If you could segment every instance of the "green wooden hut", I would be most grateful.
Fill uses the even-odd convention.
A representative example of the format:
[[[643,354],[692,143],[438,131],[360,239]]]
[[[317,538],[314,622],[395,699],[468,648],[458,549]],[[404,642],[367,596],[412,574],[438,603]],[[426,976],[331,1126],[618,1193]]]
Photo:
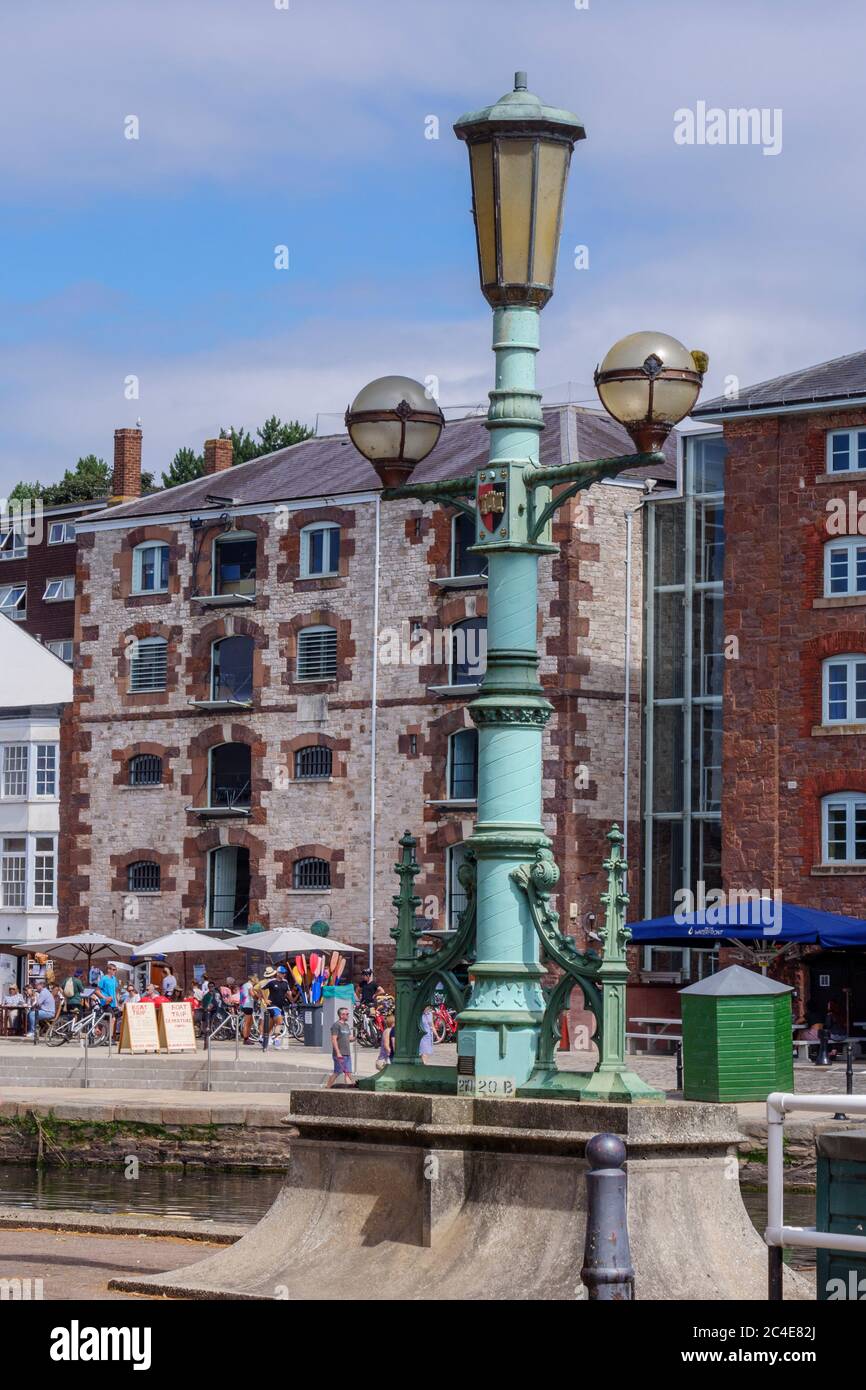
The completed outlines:
[[[793,1068],[791,987],[735,964],[681,991],[683,1054],[683,1094],[686,1099],[719,1102],[762,1100],[773,1091],[793,1091]]]

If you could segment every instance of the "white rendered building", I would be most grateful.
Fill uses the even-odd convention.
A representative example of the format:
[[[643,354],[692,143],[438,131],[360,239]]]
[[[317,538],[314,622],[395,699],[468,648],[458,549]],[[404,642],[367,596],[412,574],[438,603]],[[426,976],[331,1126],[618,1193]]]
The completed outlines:
[[[4,942],[29,943],[58,935],[57,880],[60,786],[60,719],[72,696],[72,672],[68,665],[16,624],[0,614],[0,991],[17,975],[17,958],[3,950]]]

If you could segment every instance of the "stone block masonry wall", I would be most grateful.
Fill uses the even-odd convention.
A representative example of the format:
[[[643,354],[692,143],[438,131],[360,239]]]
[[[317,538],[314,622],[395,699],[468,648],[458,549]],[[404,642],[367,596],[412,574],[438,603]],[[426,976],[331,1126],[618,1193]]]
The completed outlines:
[[[369,888],[375,502],[364,500],[324,508],[319,500],[279,518],[273,512],[237,518],[236,527],[257,535],[257,596],[250,606],[214,609],[196,603],[195,594],[211,592],[210,553],[217,526],[195,535],[187,522],[135,522],[81,534],[78,555],[77,656],[73,713],[61,737],[67,788],[62,815],[61,930],[92,928],[141,942],[178,927],[202,927],[207,921],[209,851],[232,845],[250,854],[250,919],[268,927],[329,921],[332,937],[367,947]],[[447,800],[447,737],[469,723],[464,695],[435,695],[427,688],[449,683],[440,637],[453,623],[486,614],[486,587],[450,588],[434,582],[450,573],[451,513],[406,503],[381,507],[379,638],[394,631],[403,649],[396,662],[380,640],[378,669],[374,929],[378,969],[388,973],[397,840],[406,828],[419,836],[419,892],[442,918],[446,904],[445,850],[470,835],[473,810],[430,804]],[[578,926],[590,910],[598,912],[605,831],[621,815],[624,580],[624,513],[640,499],[635,487],[597,487],[577,526],[574,502],[557,526],[563,555],[542,560],[538,624],[542,680],[555,708],[545,741],[544,816],[563,874],[558,906],[566,922],[569,902],[578,903]],[[201,710],[189,702],[208,698],[211,643],[232,634],[249,636],[255,645],[253,707],[229,711]],[[208,755],[223,742],[242,742],[250,747],[251,807],[249,816],[209,817],[192,809],[207,804]],[[341,526],[340,574],[322,581],[299,577],[298,532],[309,521],[332,520]],[[297,633],[304,625],[325,623],[337,629],[337,680],[312,685],[295,679]],[[152,694],[129,692],[130,656],[137,638],[164,635],[169,642],[167,691]],[[170,546],[168,593],[150,596],[130,594],[134,545],[160,540]],[[332,771],[328,781],[296,780],[293,755],[306,744],[331,749]],[[328,861],[331,890],[295,890],[291,865],[304,856]],[[138,754],[162,757],[163,780],[159,786],[129,786],[128,759]],[[127,893],[128,866],[144,858],[161,866],[159,892]],[[640,652],[640,538],[635,527],[634,652]],[[638,791],[639,725],[636,705],[632,731],[634,805]],[[586,788],[574,789],[577,766],[589,769]],[[640,688],[637,670],[631,685],[635,702]]]
[[[739,642],[737,658],[726,662],[723,767],[723,877],[726,888],[779,888],[790,901],[820,909],[862,916],[866,869],[822,865],[820,799],[831,792],[866,791],[863,726],[822,728],[821,689],[822,663],[828,656],[866,651],[866,597],[824,598],[823,569],[829,502],[848,504],[866,503],[866,476],[858,473],[826,475],[826,432],[866,425],[866,411],[860,408],[726,421],[726,495],[725,632]]]

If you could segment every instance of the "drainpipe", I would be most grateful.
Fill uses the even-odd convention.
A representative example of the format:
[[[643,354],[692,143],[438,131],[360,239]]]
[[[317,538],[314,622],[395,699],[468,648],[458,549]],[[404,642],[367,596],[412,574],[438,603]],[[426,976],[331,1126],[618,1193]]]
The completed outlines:
[[[375,901],[376,797],[377,718],[378,651],[380,560],[380,498],[377,494],[375,501],[374,584],[373,607],[372,658],[371,705],[371,754],[370,787],[369,868],[368,939],[368,964],[373,968]]]

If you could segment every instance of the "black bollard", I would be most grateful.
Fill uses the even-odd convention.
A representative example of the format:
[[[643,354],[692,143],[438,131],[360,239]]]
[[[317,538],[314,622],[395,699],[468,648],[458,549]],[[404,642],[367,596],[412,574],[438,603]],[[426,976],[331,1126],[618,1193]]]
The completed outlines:
[[[586,1175],[587,1191],[587,1213],[584,1262],[580,1277],[588,1290],[588,1299],[598,1301],[630,1301],[634,1299],[634,1270],[631,1263],[627,1221],[627,1177],[623,1167],[627,1155],[626,1146],[620,1138],[609,1133],[593,1136],[586,1145],[586,1157],[590,1170]]]
[[[851,1043],[846,1043],[846,1095],[853,1095],[853,1083],[854,1079],[853,1064],[853,1052]],[[833,1117],[834,1120],[848,1120],[848,1115],[843,1112],[836,1112]]]
[[[675,1043],[676,1053],[676,1090],[682,1093],[683,1085],[683,1045],[681,1040]]]
[[[814,1064],[817,1066],[831,1066],[831,1060],[828,1048],[828,1031],[826,1027],[821,1027],[819,1034],[819,1049],[817,1057]]]

